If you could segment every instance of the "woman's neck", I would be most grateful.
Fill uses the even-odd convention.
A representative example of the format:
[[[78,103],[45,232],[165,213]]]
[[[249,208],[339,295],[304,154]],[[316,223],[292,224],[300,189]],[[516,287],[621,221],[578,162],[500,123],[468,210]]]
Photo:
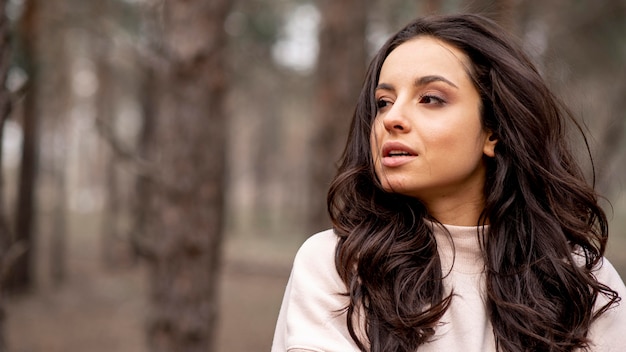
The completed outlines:
[[[444,201],[432,202],[426,205],[429,214],[443,224],[462,226],[473,226],[477,225],[484,208],[484,199],[474,201],[459,203],[449,203]]]

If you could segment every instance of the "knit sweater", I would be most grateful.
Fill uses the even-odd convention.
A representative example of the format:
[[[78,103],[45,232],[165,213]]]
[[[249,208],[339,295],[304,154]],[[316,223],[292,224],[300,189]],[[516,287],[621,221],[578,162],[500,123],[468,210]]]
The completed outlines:
[[[301,247],[296,255],[279,314],[271,352],[337,352],[360,351],[348,332],[344,308],[348,305],[348,298],[341,294],[348,292],[335,267],[335,251],[338,238],[331,229],[310,237]],[[445,225],[451,237],[438,226],[433,226],[444,274],[450,272],[444,279],[445,290],[455,290],[452,303],[442,317],[433,341],[420,346],[419,351],[432,352],[438,351],[495,352],[496,348],[491,323],[487,314],[485,303],[484,265],[475,227]],[[626,288],[619,275],[608,260],[604,259],[601,266],[594,273],[600,282],[617,291],[623,299],[619,305],[613,307],[593,323],[589,336],[593,344],[591,350],[595,352],[626,352]],[[607,300],[600,294],[597,304],[604,304]]]

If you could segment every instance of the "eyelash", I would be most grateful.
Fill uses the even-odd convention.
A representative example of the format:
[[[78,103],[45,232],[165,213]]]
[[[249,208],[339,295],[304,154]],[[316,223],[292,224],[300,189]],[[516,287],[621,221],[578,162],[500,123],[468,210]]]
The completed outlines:
[[[382,99],[378,99],[376,103],[377,110],[380,110],[386,107],[387,107],[390,102],[388,100]]]
[[[428,94],[422,94],[424,95],[420,95],[419,100],[420,103],[428,104],[443,105],[447,102],[442,98],[436,95]],[[425,99],[425,98],[431,100],[433,100],[432,101],[428,103],[422,101]]]
[[[419,96],[419,98],[418,102],[423,104],[430,105],[443,105],[447,102],[444,99],[436,95],[430,94],[424,94]],[[386,107],[391,103],[389,100],[383,99],[378,99],[376,103],[377,110],[380,110]],[[428,99],[430,101],[426,102],[425,103],[424,99]]]

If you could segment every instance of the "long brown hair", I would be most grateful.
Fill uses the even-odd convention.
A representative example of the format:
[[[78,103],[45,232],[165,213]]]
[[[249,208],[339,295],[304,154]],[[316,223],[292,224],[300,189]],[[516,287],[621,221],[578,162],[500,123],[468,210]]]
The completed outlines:
[[[370,145],[370,133],[376,113],[375,90],[383,62],[390,52],[409,39],[424,35],[439,39],[463,51],[472,61],[468,73],[480,93],[482,102],[482,124],[498,138],[494,158],[488,160],[485,190],[486,205],[477,225],[491,224],[481,243],[485,262],[486,305],[499,351],[568,351],[589,346],[587,336],[591,323],[619,299],[616,292],[596,280],[591,271],[602,260],[608,236],[607,219],[570,150],[565,135],[565,122],[570,121],[584,135],[569,111],[551,92],[519,44],[493,22],[478,15],[428,16],[411,22],[386,42],[372,61],[356,106],[347,143],[338,172],[328,192],[328,209],[336,232],[340,238],[336,251],[336,267],[348,290],[347,324],[351,335],[362,351],[414,351],[433,337],[438,322],[450,304],[452,297],[444,292],[441,265],[432,231],[424,222],[430,215],[418,199],[384,191],[376,177]],[[601,293],[609,302],[598,308],[595,303]],[[365,336],[358,330],[364,326]]]

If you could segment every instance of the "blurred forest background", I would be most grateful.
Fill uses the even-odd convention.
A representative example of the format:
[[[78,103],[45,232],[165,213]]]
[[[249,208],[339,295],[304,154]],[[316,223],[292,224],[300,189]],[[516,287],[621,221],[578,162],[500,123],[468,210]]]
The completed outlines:
[[[480,12],[500,22],[521,39],[556,92],[566,100],[588,130],[597,173],[596,184],[612,224],[608,257],[626,277],[626,0],[341,0],[0,0],[0,108],[2,179],[0,185],[0,305],[0,351],[26,352],[97,351],[268,351],[294,252],[306,237],[329,226],[325,213],[325,193],[343,144],[367,62],[387,36],[416,16],[433,13]]]

